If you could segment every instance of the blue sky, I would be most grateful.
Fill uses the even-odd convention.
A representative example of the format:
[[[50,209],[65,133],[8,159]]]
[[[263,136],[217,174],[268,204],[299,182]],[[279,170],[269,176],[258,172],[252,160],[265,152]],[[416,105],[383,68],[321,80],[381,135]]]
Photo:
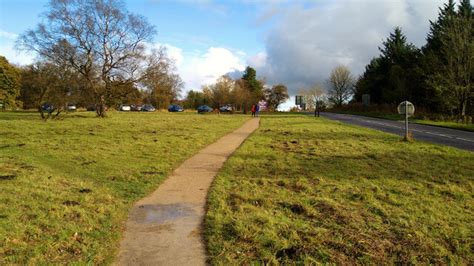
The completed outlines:
[[[198,89],[203,85],[214,82],[219,76],[229,72],[242,71],[248,64],[256,69],[260,77],[265,77],[268,84],[282,83],[288,86],[293,96],[301,89],[308,88],[318,83],[324,85],[331,70],[338,65],[347,65],[355,76],[360,75],[368,61],[379,53],[378,48],[382,42],[396,26],[401,26],[409,41],[420,47],[424,43],[429,27],[429,20],[436,20],[438,9],[445,1],[441,0],[232,0],[225,1],[207,0],[129,0],[125,2],[129,11],[145,16],[157,28],[156,45],[162,45],[168,48],[169,56],[175,59],[178,72],[186,83],[185,90]],[[41,13],[46,11],[47,0],[0,0],[0,54],[6,56],[9,61],[18,64],[32,63],[33,56],[23,53],[17,53],[14,48],[14,41],[17,35],[30,28],[34,28],[41,20]]]

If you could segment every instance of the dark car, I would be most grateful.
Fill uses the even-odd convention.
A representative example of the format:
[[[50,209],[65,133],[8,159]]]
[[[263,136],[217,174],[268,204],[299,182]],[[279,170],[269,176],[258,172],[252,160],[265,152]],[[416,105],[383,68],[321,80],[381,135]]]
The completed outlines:
[[[141,105],[137,105],[133,104],[131,106],[131,111],[140,111],[142,110],[142,106]]]
[[[56,109],[52,104],[48,103],[43,103],[45,104],[41,105],[41,110],[44,112],[50,113],[54,112],[55,108]]]
[[[171,105],[168,109],[169,112],[183,112],[184,110],[182,106],[178,105]]]
[[[153,105],[149,104],[145,104],[144,106],[143,104],[141,111],[149,112],[153,112],[156,111],[155,107]]]
[[[233,112],[233,108],[232,105],[225,105],[219,108],[220,113],[221,112],[228,112],[232,113]]]
[[[197,108],[198,113],[202,113],[211,112],[214,110],[212,108],[206,105],[202,105]]]

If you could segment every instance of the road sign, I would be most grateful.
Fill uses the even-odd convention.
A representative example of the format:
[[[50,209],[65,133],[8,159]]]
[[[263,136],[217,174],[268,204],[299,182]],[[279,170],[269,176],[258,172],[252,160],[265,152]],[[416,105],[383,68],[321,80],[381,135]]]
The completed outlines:
[[[404,115],[405,115],[405,139],[408,140],[409,140],[408,120],[408,117],[413,115],[415,111],[415,107],[414,106],[411,102],[407,101],[403,101],[405,102],[400,103],[397,108],[399,114]]]
[[[408,101],[403,101],[405,102],[400,103],[397,108],[399,114],[403,115],[407,114],[409,116],[413,116],[414,112],[415,112],[415,108],[413,104],[412,103]]]
[[[366,106],[370,105],[370,94],[363,94],[362,97],[362,102],[364,106]]]
[[[299,95],[295,96],[295,105],[301,105],[305,103],[304,98],[304,96],[297,96]]]

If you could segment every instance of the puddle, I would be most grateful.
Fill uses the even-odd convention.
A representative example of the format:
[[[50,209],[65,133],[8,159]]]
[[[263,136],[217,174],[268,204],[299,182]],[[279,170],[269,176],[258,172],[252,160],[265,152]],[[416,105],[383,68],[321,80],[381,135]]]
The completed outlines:
[[[185,217],[192,216],[195,212],[190,204],[159,204],[157,205],[141,205],[137,208],[132,211],[131,216],[132,220],[138,223],[152,224],[161,224]]]

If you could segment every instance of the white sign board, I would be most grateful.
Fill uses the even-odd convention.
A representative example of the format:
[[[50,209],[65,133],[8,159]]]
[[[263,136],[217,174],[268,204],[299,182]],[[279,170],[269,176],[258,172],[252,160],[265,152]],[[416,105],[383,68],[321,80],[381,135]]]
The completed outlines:
[[[399,114],[404,115],[406,110],[408,116],[413,116],[415,109],[414,105],[411,102],[405,101],[401,103],[400,103],[397,108]]]

